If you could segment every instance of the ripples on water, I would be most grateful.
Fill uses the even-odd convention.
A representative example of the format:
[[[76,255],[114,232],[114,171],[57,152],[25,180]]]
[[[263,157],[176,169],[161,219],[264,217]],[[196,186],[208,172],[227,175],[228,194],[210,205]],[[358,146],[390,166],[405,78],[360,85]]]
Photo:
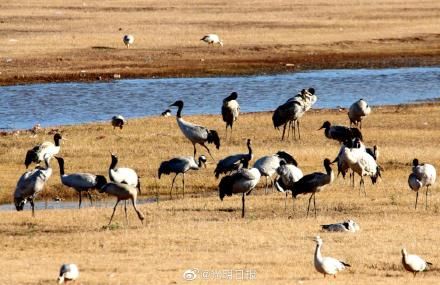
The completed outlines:
[[[347,107],[357,99],[364,98],[372,105],[398,104],[428,100],[440,97],[440,68],[431,68],[367,69],[349,70],[328,70],[310,71],[276,75],[228,77],[150,79],[121,80],[108,82],[38,84],[0,87],[1,102],[0,107],[1,122],[0,129],[30,128],[38,122],[43,126],[71,124],[108,120],[115,114],[121,114],[128,118],[160,114],[170,104],[179,99],[185,102],[184,114],[219,114],[222,100],[233,91],[238,92],[242,112],[249,112],[273,110],[303,88],[314,87],[318,98],[315,108],[333,108],[339,106]]]

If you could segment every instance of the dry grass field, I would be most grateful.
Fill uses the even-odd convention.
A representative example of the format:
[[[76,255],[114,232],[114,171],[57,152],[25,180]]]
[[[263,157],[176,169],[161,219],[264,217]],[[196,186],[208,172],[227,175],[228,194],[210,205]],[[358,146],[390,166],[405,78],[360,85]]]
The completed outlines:
[[[117,210],[113,225],[106,229],[112,208],[90,208],[66,210],[38,210],[34,219],[29,210],[0,212],[1,267],[0,284],[53,284],[61,262],[78,263],[81,273],[79,284],[215,284],[232,283],[225,277],[215,279],[212,272],[233,273],[233,281],[249,284],[358,284],[437,284],[440,277],[439,225],[440,197],[438,184],[432,189],[428,211],[424,209],[424,194],[420,198],[418,211],[413,210],[415,194],[408,189],[407,180],[413,157],[440,167],[440,103],[431,104],[376,107],[364,123],[363,134],[367,145],[377,144],[381,153],[380,164],[384,169],[383,177],[375,187],[366,179],[367,197],[359,196],[357,186],[353,191],[347,182],[339,178],[322,193],[317,194],[318,216],[306,218],[307,196],[297,198],[293,212],[291,197],[284,209],[284,194],[271,192],[266,196],[262,187],[246,197],[247,216],[242,220],[240,196],[227,197],[221,202],[216,191],[217,181],[212,174],[216,162],[209,160],[208,168],[186,175],[187,193],[184,198],[168,200],[168,192],[172,177],[155,178],[160,162],[177,155],[192,155],[192,146],[179,131],[174,118],[153,117],[133,120],[121,131],[112,129],[109,123],[59,127],[63,135],[70,140],[63,142],[61,153],[66,162],[66,172],[86,171],[106,175],[110,160],[109,151],[119,153],[120,165],[134,167],[142,177],[143,198],[160,196],[159,203],[141,204],[140,209],[147,217],[143,226],[138,222],[133,210],[129,207],[129,225],[125,224],[122,207]],[[252,138],[256,158],[283,149],[293,154],[304,172],[323,171],[322,162],[325,157],[333,159],[339,150],[338,144],[325,138],[322,131],[316,131],[326,119],[341,124],[348,124],[347,113],[336,110],[310,110],[302,120],[302,141],[280,142],[278,133],[271,127],[271,113],[241,114],[232,138],[222,142],[220,150],[211,149],[217,160],[231,153],[244,152],[246,138]],[[23,160],[26,150],[38,142],[51,139],[46,130],[35,137],[26,132],[0,137],[0,201],[10,202],[17,178],[24,172]],[[315,244],[311,239],[318,234],[324,239],[323,254],[342,259],[353,266],[340,274],[335,280],[323,277],[313,269],[313,255]],[[419,254],[434,264],[432,269],[414,278],[401,267],[400,249],[405,246],[411,252]],[[352,218],[360,224],[362,230],[357,234],[321,233],[319,225],[342,220]],[[60,185],[58,167],[53,160],[54,173],[43,196],[47,200],[59,194],[67,198],[74,192]],[[224,127],[220,115],[214,116],[187,116],[187,120],[217,129],[224,138]],[[200,271],[194,282],[183,281],[183,271],[194,268]],[[254,274],[255,279],[239,281],[241,272]]]
[[[2,0],[0,6],[0,85],[41,81],[60,81],[109,79],[116,73],[123,77],[180,76],[277,72],[315,68],[374,67],[438,65],[440,52],[438,20],[440,16],[440,6],[437,0],[385,0],[358,1],[286,0],[266,1],[256,0],[230,1],[205,0],[201,1],[181,0],[166,1],[112,0],[101,1],[93,0],[72,1],[56,0]],[[225,42],[224,48],[210,48],[199,40],[205,33],[219,33]],[[135,35],[134,48],[126,49],[122,43],[122,36],[128,33]]]

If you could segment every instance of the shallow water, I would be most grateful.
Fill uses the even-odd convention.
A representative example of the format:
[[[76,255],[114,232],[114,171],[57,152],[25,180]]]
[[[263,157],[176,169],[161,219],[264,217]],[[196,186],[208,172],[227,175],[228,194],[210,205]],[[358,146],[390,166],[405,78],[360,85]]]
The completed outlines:
[[[108,82],[36,84],[0,87],[0,114],[2,118],[0,128],[7,129],[17,129],[30,128],[38,122],[43,126],[49,126],[109,120],[114,114],[121,114],[128,118],[159,114],[166,109],[168,105],[179,99],[185,100],[184,114],[219,114],[222,100],[233,91],[238,92],[242,112],[249,112],[273,110],[303,88],[314,87],[318,98],[315,108],[333,108],[338,106],[347,107],[359,98],[363,98],[372,105],[398,104],[429,100],[440,97],[440,67],[420,68],[336,70],[323,70],[300,72],[286,74],[232,77],[187,78],[121,80]]]
[[[34,203],[35,207],[35,211],[50,209],[78,209],[78,201],[57,201],[49,200],[47,201],[37,201]],[[84,197],[80,208],[87,208],[91,207],[102,208],[113,208],[116,202],[116,199],[109,199],[93,201],[93,205],[90,204],[90,200]],[[16,211],[15,204],[2,204],[0,207],[0,211]],[[143,204],[154,203],[157,201],[156,198],[147,198],[145,199],[138,199],[136,204]],[[24,211],[31,211],[31,207],[29,203],[27,203],[24,208]],[[132,207],[130,201],[128,201],[128,207]],[[124,205],[121,201],[118,205]]]

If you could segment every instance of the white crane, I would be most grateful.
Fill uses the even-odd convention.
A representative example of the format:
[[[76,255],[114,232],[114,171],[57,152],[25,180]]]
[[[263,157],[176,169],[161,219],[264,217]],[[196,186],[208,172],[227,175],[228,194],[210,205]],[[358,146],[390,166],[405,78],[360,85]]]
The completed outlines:
[[[60,157],[55,157],[58,161],[60,172],[60,176],[62,184],[68,187],[70,187],[76,190],[78,194],[79,198],[79,208],[81,208],[82,198],[82,192],[86,192],[90,200],[92,206],[92,199],[91,195],[89,191],[92,189],[99,189],[108,182],[104,176],[100,175],[96,175],[88,173],[79,173],[65,174],[64,167],[64,159]]]
[[[404,247],[401,251],[402,255],[402,263],[404,267],[404,269],[408,271],[413,273],[415,277],[418,272],[420,272],[424,271],[428,269],[428,266],[432,266],[432,263],[426,261],[420,257],[416,255],[408,254],[405,248]]]
[[[117,116],[113,116],[112,119],[111,123],[113,127],[113,129],[118,128],[122,129],[125,124],[127,124],[127,122],[125,118],[121,115],[115,115]]]
[[[221,46],[223,46],[223,42],[217,34],[208,34],[204,36],[199,40],[206,42],[208,45],[212,45],[217,44]]]
[[[353,103],[350,107],[348,112],[348,116],[350,121],[350,127],[352,124],[359,127],[361,130],[362,128],[362,121],[364,117],[368,116],[371,112],[371,108],[365,100],[361,99],[359,99],[359,100]]]
[[[168,174],[172,173],[176,174],[172,181],[170,192],[170,198],[172,198],[172,192],[175,180],[177,176],[181,173],[183,177],[182,181],[183,187],[183,198],[185,191],[185,173],[191,170],[199,170],[203,164],[206,168],[206,164],[207,158],[202,154],[196,162],[193,157],[189,156],[181,157],[177,157],[167,161],[163,161],[160,165],[158,172],[158,176],[160,180],[162,174],[170,175]]]
[[[349,232],[353,233],[359,231],[360,229],[359,225],[354,221],[349,219],[342,222],[337,222],[339,223],[321,225],[322,230],[332,232]]]
[[[219,184],[219,195],[222,202],[225,196],[232,196],[232,194],[242,194],[242,219],[245,215],[245,195],[249,195],[250,193],[258,183],[261,176],[259,170],[255,168],[248,169],[242,168],[233,173],[222,178]]]
[[[248,165],[249,161],[253,159],[253,154],[251,144],[251,139],[248,139],[247,142],[248,153],[238,154],[231,155],[224,158],[218,162],[216,167],[214,171],[216,179],[217,178],[221,175],[219,174],[224,174],[228,172],[231,172],[238,169],[239,169],[241,165],[244,169],[248,167],[241,164],[244,162]]]
[[[39,163],[43,161],[44,161],[44,157],[47,155],[51,158],[59,153],[60,149],[60,142],[63,138],[60,133],[56,133],[54,136],[54,143],[46,141],[34,147],[30,150],[28,150],[25,159],[25,165],[27,169],[32,162]]]
[[[325,129],[324,133],[327,138],[339,141],[339,142],[343,142],[354,139],[354,138],[358,138],[363,141],[363,138],[361,132],[356,128],[350,128],[343,126],[338,126],[332,125],[329,121],[325,121],[319,130],[324,129]]]
[[[177,123],[182,132],[186,138],[190,140],[193,145],[194,149],[194,159],[196,156],[196,144],[200,144],[202,146],[206,149],[213,160],[214,159],[209,149],[204,143],[214,143],[217,149],[221,148],[220,147],[220,139],[216,130],[210,130],[205,127],[193,124],[184,120],[181,115],[182,110],[184,105],[183,101],[179,100],[169,106],[173,106],[178,107],[178,110],[176,116]]]
[[[230,95],[223,100],[223,104],[221,110],[223,120],[226,124],[226,138],[227,136],[227,132],[228,126],[230,127],[231,131],[231,137],[232,135],[232,130],[233,124],[238,118],[240,110],[240,107],[236,99],[237,99],[238,95],[236,92],[232,92]]]
[[[344,146],[342,151],[345,158],[351,170],[356,173],[360,176],[360,183],[359,194],[362,188],[363,188],[365,196],[366,196],[365,186],[363,177],[368,175],[371,179],[374,185],[377,181],[378,177],[381,177],[381,167],[377,163],[374,158],[363,149],[357,149],[355,148],[351,149]],[[354,182],[354,176],[353,179]]]
[[[276,172],[277,169],[280,165],[281,160],[283,160],[287,163],[292,164],[296,166],[297,164],[296,160],[288,153],[283,151],[280,151],[273,155],[264,156],[255,161],[253,167],[259,169],[261,176],[265,176],[266,180],[266,184],[265,193],[267,193],[268,189],[268,177],[271,181],[272,185],[273,185],[272,177]]]
[[[118,203],[122,200],[126,201],[130,199],[132,201],[133,207],[138,216],[138,217],[142,224],[145,218],[143,214],[138,210],[136,205],[137,199],[137,188],[127,184],[111,182],[104,185],[99,191],[101,193],[106,193],[116,197],[117,201],[115,205],[108,225],[110,225],[112,221]],[[124,208],[126,221],[128,225],[127,207],[126,202]]]
[[[301,194],[306,194],[311,193],[308,203],[307,214],[307,218],[308,216],[312,197],[314,201],[314,205],[315,217],[316,219],[316,201],[315,194],[322,191],[327,185],[331,184],[334,180],[334,174],[332,170],[330,161],[327,157],[323,163],[326,173],[316,172],[303,176],[301,179],[294,183],[292,191],[292,197],[295,198]]]
[[[76,281],[79,277],[79,270],[76,264],[63,264],[60,269],[58,280],[57,280],[59,284],[65,283],[66,285],[68,282],[69,281]]]
[[[129,34],[128,35],[124,35],[123,37],[123,41],[127,48],[129,48],[131,44],[132,45],[134,42],[134,36]]]
[[[137,175],[136,171],[130,168],[124,167],[120,167],[118,168],[116,167],[118,163],[118,158],[116,154],[111,154],[111,163],[109,169],[109,176],[111,181],[114,182],[127,184],[131,186],[135,187],[138,189],[139,195],[141,192],[141,188],[139,176]]]
[[[328,275],[333,275],[335,279],[336,278],[336,274],[341,271],[343,271],[347,267],[351,267],[351,265],[342,261],[336,259],[331,257],[322,257],[321,253],[321,249],[323,242],[320,236],[316,236],[314,240],[316,243],[316,247],[314,257],[314,264],[315,268],[318,272],[323,274],[325,278],[327,274]]]
[[[46,168],[41,168],[41,167],[25,172],[18,180],[14,194],[14,203],[17,211],[22,211],[25,204],[29,201],[31,205],[32,209],[32,216],[35,216],[34,207],[34,200],[39,193],[43,191],[45,185],[52,174],[52,169],[49,163],[51,156],[46,154],[44,158]]]
[[[426,163],[422,164],[419,163],[418,159],[414,159],[413,162],[412,172],[408,178],[408,183],[411,189],[416,192],[416,196],[415,209],[417,208],[417,202],[418,198],[419,190],[420,189],[426,186],[426,196],[425,207],[427,210],[428,204],[428,196],[429,186],[431,186],[435,183],[436,179],[436,170],[434,166]]]
[[[287,206],[287,198],[288,192],[292,190],[295,183],[300,180],[303,176],[303,172],[296,166],[292,164],[288,164],[283,160],[280,161],[280,165],[276,170],[277,174],[279,175],[277,179],[275,181],[275,188],[280,192],[281,192],[285,193],[286,197],[285,204],[285,209]]]

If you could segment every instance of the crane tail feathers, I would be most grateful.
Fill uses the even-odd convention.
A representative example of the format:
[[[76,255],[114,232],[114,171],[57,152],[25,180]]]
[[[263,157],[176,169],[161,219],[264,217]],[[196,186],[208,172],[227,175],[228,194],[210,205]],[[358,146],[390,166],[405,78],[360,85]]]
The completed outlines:
[[[208,135],[208,143],[214,143],[217,149],[221,148],[220,147],[220,138],[217,132],[218,131],[213,130],[209,130]]]
[[[221,201],[226,195],[228,196],[232,196],[232,188],[234,180],[232,176],[226,176],[222,178],[219,184],[219,194]]]

